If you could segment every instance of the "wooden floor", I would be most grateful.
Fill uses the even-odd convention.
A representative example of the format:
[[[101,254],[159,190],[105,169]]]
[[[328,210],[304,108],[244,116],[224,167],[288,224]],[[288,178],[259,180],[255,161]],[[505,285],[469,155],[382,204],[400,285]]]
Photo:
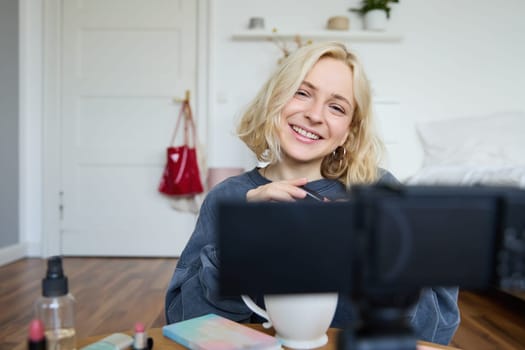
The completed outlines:
[[[64,258],[64,269],[69,278],[70,290],[76,299],[76,327],[78,339],[93,335],[132,330],[134,324],[138,321],[144,322],[147,328],[160,327],[165,323],[163,307],[164,303],[164,293],[176,263],[176,259],[100,258]],[[492,293],[485,295],[468,292],[461,292],[459,302],[462,315],[462,323],[453,340],[452,345],[465,350],[525,349],[525,302],[514,298],[510,300],[502,295]],[[23,259],[0,268],[0,350],[21,350],[26,349],[27,328],[33,312],[32,306],[40,294],[41,280],[45,273],[45,260],[37,259]]]

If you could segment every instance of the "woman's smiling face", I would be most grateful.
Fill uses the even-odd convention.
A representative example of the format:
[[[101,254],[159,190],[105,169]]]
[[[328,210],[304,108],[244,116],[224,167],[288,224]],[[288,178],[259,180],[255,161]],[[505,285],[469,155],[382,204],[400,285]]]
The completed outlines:
[[[355,106],[353,90],[353,75],[349,66],[342,61],[328,57],[319,60],[312,68],[292,98],[284,107],[281,113],[281,121],[279,133],[283,160],[301,163],[309,163],[320,166],[323,158],[334,151],[337,147],[343,144],[348,136],[353,113]]]

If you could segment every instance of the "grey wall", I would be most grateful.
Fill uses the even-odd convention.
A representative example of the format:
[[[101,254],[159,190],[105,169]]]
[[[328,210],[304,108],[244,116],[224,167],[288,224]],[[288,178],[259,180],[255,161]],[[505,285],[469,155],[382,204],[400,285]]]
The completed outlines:
[[[19,243],[19,212],[18,208],[19,168],[19,135],[18,114],[19,110],[18,75],[19,60],[18,49],[18,0],[0,0],[0,248]]]

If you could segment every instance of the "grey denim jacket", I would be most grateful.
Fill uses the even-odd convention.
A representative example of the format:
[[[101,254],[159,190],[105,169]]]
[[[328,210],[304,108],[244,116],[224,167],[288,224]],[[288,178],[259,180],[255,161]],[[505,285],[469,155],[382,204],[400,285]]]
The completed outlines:
[[[239,297],[227,298],[219,296],[218,273],[219,260],[217,255],[216,239],[217,207],[219,202],[225,200],[245,200],[249,190],[271,182],[259,174],[257,168],[243,174],[229,178],[214,187],[207,195],[202,205],[194,232],[182,253],[168,287],[165,300],[165,316],[168,324],[212,313],[217,314],[238,322],[254,322],[252,312]],[[458,288],[423,288],[417,303],[407,315],[418,338],[424,340],[442,344],[449,344],[460,322],[460,316],[457,304]],[[338,181],[323,179],[308,183],[308,187],[320,194],[332,199],[347,197],[345,186]],[[331,327],[347,327],[355,318],[355,311],[350,301],[340,297],[337,308]],[[379,183],[397,183],[396,179],[389,172],[383,170]]]

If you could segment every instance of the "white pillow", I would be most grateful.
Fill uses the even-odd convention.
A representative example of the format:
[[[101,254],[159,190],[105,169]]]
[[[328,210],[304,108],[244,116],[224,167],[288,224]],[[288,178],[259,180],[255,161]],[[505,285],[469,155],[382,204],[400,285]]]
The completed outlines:
[[[525,165],[525,112],[503,112],[478,117],[451,119],[420,123],[416,126],[424,151],[423,166],[456,165]]]

